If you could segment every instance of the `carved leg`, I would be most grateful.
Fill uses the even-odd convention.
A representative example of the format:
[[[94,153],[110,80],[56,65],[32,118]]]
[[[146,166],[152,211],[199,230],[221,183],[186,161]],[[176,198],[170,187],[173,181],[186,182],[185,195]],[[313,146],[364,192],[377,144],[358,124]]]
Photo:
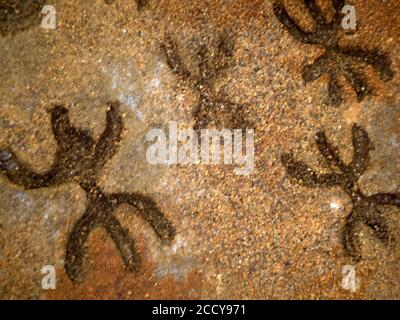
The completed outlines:
[[[142,218],[150,224],[157,234],[161,239],[171,241],[174,237],[176,232],[171,222],[166,219],[164,215],[158,207],[156,203],[150,198],[140,194],[136,193],[131,194],[123,193],[110,195],[110,198],[116,201],[119,205],[124,204],[128,204],[136,208],[141,218]]]
[[[346,222],[343,231],[343,240],[345,249],[348,255],[352,257],[356,263],[357,262],[360,261],[362,257],[360,251],[360,245],[359,240],[355,231],[360,220],[359,216],[355,208],[352,211],[346,219]]]
[[[367,95],[371,94],[372,91],[367,81],[362,75],[358,73],[353,69],[352,68],[348,68],[345,73],[346,78],[349,82],[355,91],[356,93],[358,102],[361,102]]]
[[[130,236],[127,230],[123,228],[117,219],[114,216],[110,215],[102,222],[102,225],[113,240],[117,246],[124,261],[125,265],[129,271],[136,271],[140,260],[139,255],[135,247],[134,240]]]
[[[326,100],[326,103],[337,107],[340,106],[343,100],[341,90],[336,74],[331,74],[331,77],[328,88],[328,96]]]
[[[391,240],[390,229],[388,225],[387,221],[381,212],[376,208],[371,207],[367,210],[365,210],[363,217],[363,222],[372,229],[375,235],[383,244],[388,245],[390,244]]]
[[[94,204],[89,204],[89,206],[86,210],[83,216],[76,222],[70,235],[68,241],[66,251],[65,264],[65,268],[67,273],[69,277],[72,281],[80,279],[80,275],[82,268],[85,256],[85,247],[87,239],[89,234],[93,229],[96,223],[95,208]]]

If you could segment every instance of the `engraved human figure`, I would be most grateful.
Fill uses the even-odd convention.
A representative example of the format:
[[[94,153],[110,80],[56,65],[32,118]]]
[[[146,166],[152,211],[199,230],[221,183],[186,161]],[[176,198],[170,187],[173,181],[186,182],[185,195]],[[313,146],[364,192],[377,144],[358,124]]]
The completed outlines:
[[[162,48],[166,57],[167,63],[171,70],[175,74],[184,82],[197,91],[199,96],[197,104],[193,113],[193,117],[195,121],[193,128],[200,135],[200,130],[209,127],[237,129],[253,128],[253,124],[249,120],[247,107],[233,102],[220,95],[216,94],[214,90],[214,82],[229,65],[229,60],[233,57],[234,51],[234,44],[230,36],[224,33],[218,37],[217,42],[214,48],[208,48],[204,43],[200,44],[194,59],[198,61],[197,70],[191,70],[185,64],[179,51],[176,43],[168,33],[166,36]]]
[[[350,213],[347,217],[343,231],[343,242],[347,253],[357,262],[361,260],[362,256],[360,250],[360,245],[356,230],[360,224],[365,224],[373,230],[375,236],[385,245],[389,245],[392,239],[388,222],[382,209],[383,206],[391,206],[400,207],[400,194],[386,193],[380,193],[370,196],[366,196],[360,189],[357,183],[368,167],[371,144],[367,132],[360,126],[356,124],[352,126],[352,142],[354,151],[352,160],[348,165],[340,158],[338,150],[328,140],[323,130],[316,135],[316,143],[321,154],[331,169],[330,173],[321,174],[316,172],[305,163],[295,160],[292,154],[288,153],[283,154],[281,158],[283,164],[286,168],[288,175],[294,178],[302,184],[309,187],[330,187],[339,186],[351,199],[353,207]]]
[[[113,215],[114,210],[121,204],[131,205],[139,216],[149,223],[159,237],[164,240],[173,240],[176,231],[173,226],[166,218],[155,202],[149,197],[140,193],[122,193],[108,194],[103,192],[96,182],[100,176],[101,170],[108,160],[116,153],[121,138],[122,128],[122,119],[119,109],[119,103],[108,103],[105,128],[98,141],[94,140],[87,131],[78,129],[71,125],[67,109],[61,106],[54,107],[50,112],[51,116],[52,129],[58,147],[52,167],[46,172],[40,174],[33,171],[27,164],[22,162],[11,150],[0,150],[0,168],[12,183],[22,186],[27,189],[50,187],[69,182],[77,182],[87,195],[87,207],[83,215],[75,224],[69,237],[66,249],[65,266],[68,276],[73,280],[79,279],[85,256],[85,245],[90,232],[97,227],[103,227],[116,244],[127,268],[131,271],[137,270],[139,260],[134,241]]]
[[[345,0],[331,0],[335,13],[331,21],[327,22],[326,18],[314,0],[303,0],[315,22],[315,30],[309,32],[305,31],[290,17],[285,8],[280,2],[274,3],[273,8],[275,14],[278,19],[292,36],[297,40],[303,43],[313,45],[317,45],[325,49],[324,53],[311,64],[304,66],[302,70],[302,77],[306,83],[316,80],[325,74],[329,75],[328,98],[327,96],[326,103],[331,105],[338,106],[343,102],[342,90],[339,83],[339,78],[344,77],[353,88],[359,102],[372,93],[372,89],[367,80],[365,74],[365,67],[369,65],[375,70],[382,81],[390,81],[395,76],[391,66],[391,60],[387,55],[382,53],[377,49],[365,50],[358,46],[342,47],[340,44],[342,30],[342,10],[345,6]]]

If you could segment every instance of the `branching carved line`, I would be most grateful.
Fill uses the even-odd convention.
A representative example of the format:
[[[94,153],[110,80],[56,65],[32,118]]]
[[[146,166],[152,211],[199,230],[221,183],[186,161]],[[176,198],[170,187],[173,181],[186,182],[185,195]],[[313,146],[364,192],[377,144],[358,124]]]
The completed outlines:
[[[51,113],[51,120],[53,133],[58,145],[58,150],[52,166],[48,171],[42,174],[37,174],[26,164],[19,160],[11,150],[0,150],[0,168],[6,175],[11,182],[29,189],[49,187],[72,181],[77,183],[86,191],[88,203],[85,213],[75,224],[67,242],[65,265],[66,271],[71,280],[80,280],[85,254],[85,247],[88,236],[94,228],[101,227],[105,229],[117,246],[127,268],[132,271],[137,269],[139,261],[139,256],[136,250],[134,241],[113,215],[114,210],[120,205],[127,204],[135,208],[135,212],[148,223],[162,240],[170,241],[174,238],[175,230],[173,226],[166,218],[155,202],[149,197],[139,193],[129,193],[107,194],[103,192],[96,182],[103,167],[106,163],[117,151],[123,127],[118,103],[109,103],[106,119],[106,126],[100,138],[97,142],[85,131],[76,128],[71,125],[67,109],[61,106],[54,107]]]
[[[306,83],[316,80],[324,74],[328,74],[330,77],[328,88],[328,95],[326,102],[331,105],[338,106],[343,102],[342,91],[338,81],[340,76],[344,76],[356,93],[359,102],[372,93],[373,90],[369,84],[364,74],[363,70],[366,65],[370,65],[378,74],[381,80],[387,82],[394,78],[394,72],[391,66],[391,59],[386,54],[380,53],[378,49],[367,50],[357,47],[352,47],[344,48],[339,46],[342,16],[341,11],[345,4],[345,0],[332,0],[333,8],[336,10],[334,16],[330,22],[327,22],[322,12],[314,0],[303,0],[315,22],[315,31],[311,32],[306,32],[291,18],[282,4],[278,2],[273,5],[274,12],[277,18],[294,38],[300,42],[312,45],[317,45],[325,49],[325,53],[311,64],[303,67],[302,76]]]
[[[349,164],[344,163],[339,154],[338,149],[329,142],[323,130],[316,135],[316,143],[319,150],[324,159],[331,169],[331,173],[323,174],[318,173],[311,168],[305,163],[295,160],[293,154],[287,153],[282,155],[281,160],[287,171],[288,175],[295,179],[302,184],[309,187],[329,187],[338,186],[352,198],[353,208],[347,219],[343,231],[343,241],[346,252],[357,262],[362,259],[359,241],[356,228],[361,224],[369,226],[373,231],[376,237],[386,245],[389,245],[392,240],[388,223],[386,218],[380,207],[385,206],[391,206],[400,207],[400,194],[383,193],[370,196],[365,196],[358,187],[357,183],[368,167],[369,161],[369,153],[371,149],[371,145],[367,132],[361,127],[355,124],[352,129],[353,158]]]
[[[166,57],[166,61],[172,72],[184,82],[197,91],[199,96],[198,102],[193,112],[194,122],[194,128],[197,132],[212,125],[221,128],[243,129],[253,127],[246,113],[246,106],[234,103],[216,94],[213,87],[216,79],[229,67],[229,63],[233,56],[234,52],[234,43],[230,37],[225,34],[221,34],[216,44],[215,48],[209,48],[204,44],[199,45],[195,58],[198,61],[197,70],[192,70],[186,66],[178,47],[176,43],[168,33],[161,47]]]

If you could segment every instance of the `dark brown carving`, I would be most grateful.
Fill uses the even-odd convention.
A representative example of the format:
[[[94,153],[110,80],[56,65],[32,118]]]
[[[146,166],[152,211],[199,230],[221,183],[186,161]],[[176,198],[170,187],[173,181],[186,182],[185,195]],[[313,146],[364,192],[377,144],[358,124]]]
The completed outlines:
[[[60,106],[55,107],[51,112],[51,119],[54,136],[58,144],[58,150],[52,168],[43,174],[37,174],[26,164],[22,163],[11,150],[0,150],[0,168],[7,176],[11,182],[29,189],[33,189],[53,186],[68,182],[76,182],[86,191],[88,204],[85,213],[75,224],[67,242],[65,265],[66,271],[71,280],[79,279],[85,256],[85,246],[89,233],[96,227],[104,228],[116,244],[127,268],[131,271],[136,270],[139,262],[139,257],[135,247],[134,241],[113,215],[113,211],[121,204],[128,204],[135,208],[135,212],[150,225],[162,240],[173,240],[176,231],[173,226],[165,217],[154,201],[149,197],[139,193],[127,193],[107,194],[103,192],[96,182],[104,165],[116,152],[121,138],[122,126],[122,118],[119,112],[119,103],[110,103],[106,119],[106,126],[100,138],[97,142],[85,131],[71,126],[68,114],[68,110]]]

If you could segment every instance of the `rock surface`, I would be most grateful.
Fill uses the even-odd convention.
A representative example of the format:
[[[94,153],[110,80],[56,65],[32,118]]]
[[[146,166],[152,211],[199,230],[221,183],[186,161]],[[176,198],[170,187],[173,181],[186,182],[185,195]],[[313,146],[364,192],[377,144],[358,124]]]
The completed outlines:
[[[352,156],[351,128],[355,122],[366,130],[373,146],[368,167],[357,184],[364,194],[400,193],[400,3],[396,1],[351,0],[356,9],[358,31],[343,36],[341,45],[356,45],[369,50],[376,48],[390,57],[393,79],[383,82],[371,66],[361,68],[374,92],[360,102],[348,82],[340,79],[344,101],[339,107],[326,104],[328,76],[306,83],[302,77],[302,67],[315,61],[325,51],[319,47],[299,42],[287,31],[275,15],[272,1],[177,0],[140,2],[139,6],[132,0],[104,1],[53,0],[56,11],[56,30],[44,30],[33,17],[41,10],[19,7],[22,1],[0,1],[0,57],[0,150],[9,149],[39,174],[51,168],[57,151],[49,111],[55,104],[68,108],[73,127],[84,129],[97,141],[105,127],[108,101],[120,101],[123,120],[123,132],[117,153],[107,162],[97,183],[105,193],[137,192],[151,197],[177,231],[171,243],[163,242],[131,206],[120,206],[113,214],[136,242],[141,262],[136,273],[127,270],[114,242],[102,228],[97,229],[89,235],[83,274],[80,282],[71,281],[64,269],[67,241],[74,225],[86,210],[87,194],[77,183],[71,182],[52,187],[29,190],[12,183],[4,173],[0,174],[0,299],[82,299],[215,299],[303,299],[400,299],[400,208],[389,206],[382,207],[393,237],[388,247],[382,244],[368,227],[360,226],[358,233],[363,259],[355,264],[343,248],[342,231],[353,204],[341,188],[308,188],[291,179],[281,161],[282,153],[290,152],[314,169],[328,170],[315,144],[314,135],[322,128],[347,163]],[[201,90],[172,71],[162,47],[168,34],[174,40],[182,61],[194,77],[200,77],[198,47],[214,48],[221,34],[234,40],[234,48],[227,67],[212,80],[212,95],[242,106],[255,130],[255,171],[247,176],[236,176],[231,165],[151,165],[146,160],[146,133],[153,128],[168,128],[168,121],[177,121],[181,128],[192,128],[196,120],[193,116]],[[305,30],[313,30],[313,20],[300,0],[284,0],[284,6]],[[342,268],[352,264],[356,270],[358,286],[354,293],[342,287]],[[56,266],[57,283],[56,290],[42,290],[42,267],[46,265]],[[330,18],[333,14],[331,1],[316,1]],[[225,117],[223,113],[209,117]]]

